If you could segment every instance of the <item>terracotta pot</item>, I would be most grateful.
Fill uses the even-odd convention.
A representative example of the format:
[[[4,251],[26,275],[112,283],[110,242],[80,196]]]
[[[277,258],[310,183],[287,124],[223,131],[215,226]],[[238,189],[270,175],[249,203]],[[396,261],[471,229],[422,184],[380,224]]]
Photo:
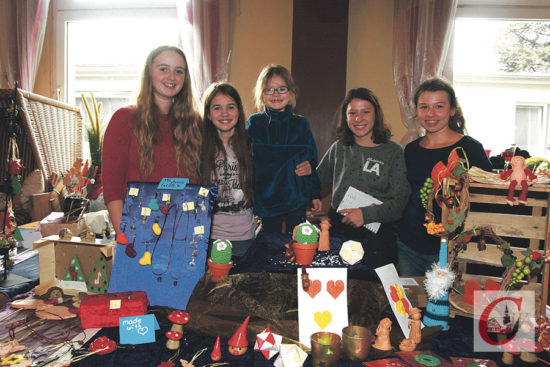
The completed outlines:
[[[218,282],[224,279],[228,274],[233,264],[233,263],[232,259],[229,264],[221,264],[213,263],[209,257],[208,259],[208,263],[209,269],[211,273],[211,280],[214,282]]]
[[[310,265],[312,261],[316,251],[318,244],[317,243],[313,244],[309,244],[293,243],[293,247],[296,257],[296,263],[300,265]]]

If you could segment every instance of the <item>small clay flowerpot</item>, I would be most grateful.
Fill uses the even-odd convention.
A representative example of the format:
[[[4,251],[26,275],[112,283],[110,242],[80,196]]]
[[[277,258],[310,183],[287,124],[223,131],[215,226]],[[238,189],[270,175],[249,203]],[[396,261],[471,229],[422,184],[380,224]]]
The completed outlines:
[[[232,259],[229,264],[219,264],[212,262],[210,258],[208,258],[208,263],[209,269],[212,275],[211,277],[211,281],[216,282],[222,281],[228,274],[233,264],[233,263]]]
[[[310,265],[312,261],[318,246],[318,243],[312,244],[307,244],[295,243],[292,245],[296,256],[296,263],[300,265]]]

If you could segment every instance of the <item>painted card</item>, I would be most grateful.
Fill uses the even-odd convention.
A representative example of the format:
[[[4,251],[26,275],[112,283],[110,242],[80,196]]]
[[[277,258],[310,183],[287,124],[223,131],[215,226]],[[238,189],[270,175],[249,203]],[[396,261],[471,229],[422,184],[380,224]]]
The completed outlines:
[[[309,288],[307,292],[303,289],[302,283],[302,268],[297,269],[298,310],[299,330],[299,341],[306,346],[310,347],[310,337],[313,333],[323,331],[335,333],[341,336],[342,329],[348,325],[347,292],[347,268],[307,268],[307,272],[309,280]]]
[[[394,265],[391,263],[384,266],[375,269],[375,270],[381,281],[385,292],[392,309],[402,331],[406,338],[408,338],[410,330],[408,326],[409,320],[409,310],[414,307],[408,299],[406,295],[400,278]]]

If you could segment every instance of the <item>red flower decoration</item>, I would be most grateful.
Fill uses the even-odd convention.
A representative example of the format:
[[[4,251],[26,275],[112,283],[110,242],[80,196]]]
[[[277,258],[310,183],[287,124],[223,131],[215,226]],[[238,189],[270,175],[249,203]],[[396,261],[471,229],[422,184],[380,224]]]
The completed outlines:
[[[100,350],[97,354],[107,354],[112,352],[116,350],[116,342],[104,336],[98,338],[91,343],[89,349],[94,352]]]
[[[404,317],[406,317],[409,313],[409,309],[410,307],[408,301],[404,298],[404,294],[403,291],[399,285],[395,284],[395,286],[390,286],[390,295],[395,304],[396,309],[398,313],[399,313]]]
[[[176,365],[173,362],[169,361],[163,361],[156,367],[173,367]]]

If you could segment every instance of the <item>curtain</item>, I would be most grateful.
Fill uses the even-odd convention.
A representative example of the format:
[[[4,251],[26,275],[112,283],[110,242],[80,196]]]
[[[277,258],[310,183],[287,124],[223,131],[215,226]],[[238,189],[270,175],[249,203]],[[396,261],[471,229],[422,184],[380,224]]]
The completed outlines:
[[[394,82],[396,87],[401,110],[402,120],[408,131],[400,143],[404,145],[420,136],[422,131],[415,118],[415,110],[413,98],[415,90],[420,83],[428,78],[442,75],[454,26],[457,4],[458,0],[395,0],[394,16],[393,57]]]
[[[186,0],[177,2],[177,11],[181,29],[180,35],[183,49],[189,65],[193,83],[194,95],[198,101],[208,86],[215,81],[227,81],[229,72],[231,29],[230,24],[230,14],[231,0]]]
[[[0,83],[2,87],[14,87],[15,81],[19,81],[19,87],[31,91],[33,90],[36,75],[39,65],[46,28],[50,0],[1,0],[0,5],[0,47],[0,64],[2,75]]]

